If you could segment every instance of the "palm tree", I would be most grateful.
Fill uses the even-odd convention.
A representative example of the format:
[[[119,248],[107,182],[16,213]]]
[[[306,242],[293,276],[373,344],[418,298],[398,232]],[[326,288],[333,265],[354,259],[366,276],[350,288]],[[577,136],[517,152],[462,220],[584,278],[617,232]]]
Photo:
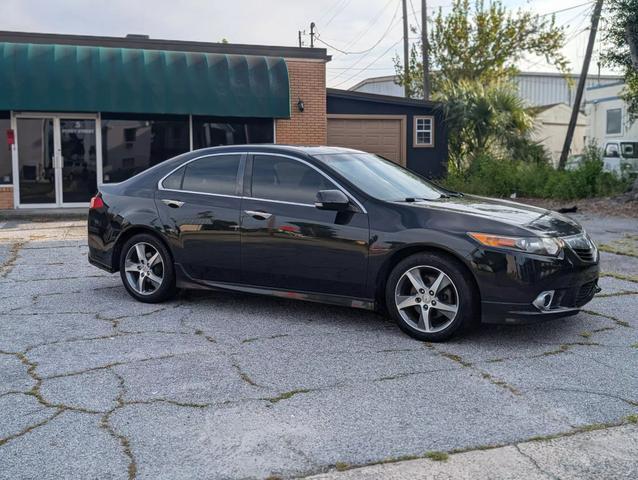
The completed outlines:
[[[485,85],[478,81],[463,80],[458,82],[444,82],[435,97],[442,105],[449,134],[450,167],[458,173],[465,171],[477,157],[487,154],[499,155],[507,152],[510,146],[522,138],[526,138],[533,128],[533,118],[523,101],[518,95],[515,88],[510,83],[495,83]]]

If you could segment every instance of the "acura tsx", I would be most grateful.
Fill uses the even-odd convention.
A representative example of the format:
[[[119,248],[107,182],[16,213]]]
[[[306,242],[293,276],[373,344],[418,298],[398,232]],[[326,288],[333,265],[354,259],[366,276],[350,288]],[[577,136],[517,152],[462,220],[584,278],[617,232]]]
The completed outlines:
[[[109,272],[119,272],[126,291],[138,301],[153,303],[169,299],[179,289],[211,289],[262,294],[376,310],[386,313],[408,334],[420,340],[441,341],[476,322],[521,323],[576,314],[598,292],[599,260],[596,246],[578,222],[554,212],[530,206],[449,191],[377,155],[344,148],[252,145],[208,148],[179,155],[120,183],[103,185],[91,200],[88,221],[89,262]]]

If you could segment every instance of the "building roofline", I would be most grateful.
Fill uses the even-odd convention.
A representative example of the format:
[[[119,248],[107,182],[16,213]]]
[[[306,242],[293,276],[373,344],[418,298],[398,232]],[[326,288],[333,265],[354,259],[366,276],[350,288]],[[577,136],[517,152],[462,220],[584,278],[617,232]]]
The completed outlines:
[[[145,36],[135,36],[119,37],[63,34],[8,31],[0,31],[0,42],[67,45],[139,49],[173,51],[268,56],[290,58],[317,59],[330,61],[331,57],[324,48],[314,48],[222,43],[146,38]]]
[[[348,90],[355,90],[365,85],[382,82],[390,80],[394,81],[397,75],[388,75],[384,76],[370,77],[360,81]],[[563,73],[555,72],[531,72],[521,71],[514,76],[522,76],[529,77],[533,76],[556,77],[564,77]],[[619,83],[622,83],[623,76],[621,75],[606,74],[606,75],[589,74],[586,78],[594,80],[599,78],[602,80],[619,80]],[[580,75],[576,73],[567,74],[574,79],[579,77]],[[613,84],[606,84],[603,86],[608,86]],[[597,87],[588,87],[588,89],[595,88]]]
[[[331,88],[327,88],[327,96],[349,99],[354,99],[365,100],[373,102],[389,104],[395,104],[421,107],[425,106],[430,107],[437,107],[441,105],[441,102],[430,101],[426,101],[418,99],[411,99],[402,97],[385,95],[347,90],[343,90]]]
[[[602,85],[596,85],[589,87],[586,88],[586,90],[594,90],[599,89],[616,86],[623,85],[625,84],[624,79],[620,81],[606,84]]]

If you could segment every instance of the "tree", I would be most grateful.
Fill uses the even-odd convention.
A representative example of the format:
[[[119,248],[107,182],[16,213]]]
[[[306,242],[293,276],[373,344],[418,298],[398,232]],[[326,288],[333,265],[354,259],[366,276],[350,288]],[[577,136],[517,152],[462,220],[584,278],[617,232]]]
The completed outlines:
[[[504,82],[494,82],[486,84],[478,80],[463,80],[455,81],[445,80],[433,98],[440,102],[444,113],[449,134],[449,147],[450,169],[457,173],[465,171],[476,158],[488,154],[510,153],[515,149],[521,149],[521,141],[526,141],[534,126],[533,117],[518,94],[514,86]]]
[[[608,5],[608,14],[605,19],[607,26],[604,38],[606,45],[605,51],[601,59],[604,65],[622,69],[624,75],[625,87],[622,93],[622,98],[627,104],[627,111],[631,121],[638,120],[638,0],[609,0]]]
[[[484,0],[477,0],[471,5],[469,0],[454,0],[450,14],[446,15],[439,9],[429,30],[429,50],[432,68],[439,71],[433,79],[433,91],[443,81],[479,80],[483,82],[501,81],[512,77],[517,71],[516,64],[526,53],[542,56],[564,74],[568,72],[568,61],[561,51],[565,43],[564,28],[556,25],[553,16],[541,16],[520,9],[514,12],[507,10],[500,0],[494,0],[486,5]],[[423,74],[421,58],[422,43],[418,42],[412,46],[409,64],[410,91],[416,96],[422,96]],[[395,58],[395,68],[400,86],[404,84],[405,77],[400,60]]]

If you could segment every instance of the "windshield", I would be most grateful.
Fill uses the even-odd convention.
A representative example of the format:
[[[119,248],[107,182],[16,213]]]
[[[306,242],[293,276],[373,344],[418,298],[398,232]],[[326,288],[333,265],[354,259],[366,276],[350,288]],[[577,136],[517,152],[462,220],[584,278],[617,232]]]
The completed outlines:
[[[432,200],[447,196],[443,190],[439,189],[429,182],[401,167],[376,155],[365,153],[341,153],[337,154],[325,154],[315,155],[316,158],[340,174],[345,178],[368,194],[378,199],[388,201],[399,201]]]

